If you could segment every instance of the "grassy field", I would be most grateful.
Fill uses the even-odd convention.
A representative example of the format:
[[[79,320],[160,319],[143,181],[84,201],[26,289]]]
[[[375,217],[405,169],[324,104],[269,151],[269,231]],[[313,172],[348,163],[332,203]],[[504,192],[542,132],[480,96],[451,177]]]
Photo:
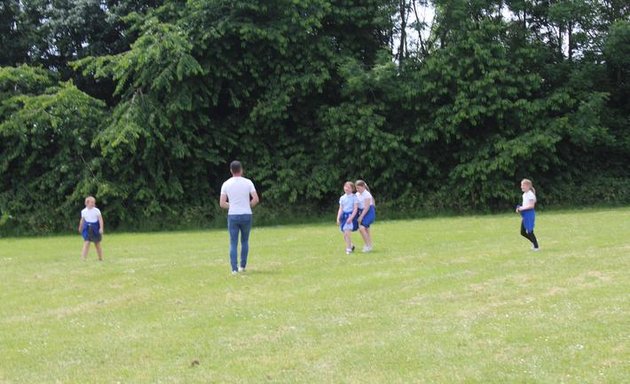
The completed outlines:
[[[535,383],[621,383],[630,381],[630,209],[539,213],[536,230],[543,251],[535,253],[519,234],[519,218],[515,215],[486,216],[379,222],[374,225],[375,251],[345,256],[342,238],[334,224],[253,228],[248,272],[237,276],[229,274],[227,231],[183,232],[143,234],[106,234],[104,241],[105,261],[99,264],[93,247],[86,262],[80,261],[81,236],[0,240],[0,383]],[[354,242],[363,245],[357,232]]]

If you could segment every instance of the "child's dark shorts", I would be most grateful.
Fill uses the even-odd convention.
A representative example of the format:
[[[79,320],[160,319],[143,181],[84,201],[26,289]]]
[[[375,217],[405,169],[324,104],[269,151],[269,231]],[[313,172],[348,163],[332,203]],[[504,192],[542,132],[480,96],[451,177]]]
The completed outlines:
[[[82,231],[83,240],[97,243],[102,240],[102,236],[100,232],[100,226],[99,222],[95,222],[91,223],[89,222],[85,222]]]

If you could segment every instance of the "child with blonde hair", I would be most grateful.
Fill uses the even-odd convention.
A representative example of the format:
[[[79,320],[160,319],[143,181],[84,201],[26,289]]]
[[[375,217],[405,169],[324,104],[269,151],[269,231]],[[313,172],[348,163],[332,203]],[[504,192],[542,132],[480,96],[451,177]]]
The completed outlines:
[[[337,224],[343,233],[344,239],[346,246],[346,255],[352,253],[355,247],[352,243],[351,236],[352,231],[356,231],[358,228],[357,216],[358,208],[358,199],[355,193],[355,186],[351,181],[347,181],[343,186],[344,194],[339,199],[339,207],[337,215]]]
[[[79,224],[78,230],[84,239],[84,243],[82,251],[82,259],[86,260],[89,249],[90,242],[94,243],[97,253],[99,262],[103,260],[103,254],[101,246],[101,242],[104,229],[104,224],[101,212],[96,206],[96,200],[92,195],[85,198],[85,207],[81,212],[81,218]]]
[[[375,212],[375,201],[366,182],[362,180],[356,180],[356,187],[357,190],[356,195],[358,199],[358,217],[359,231],[364,241],[363,252],[370,252],[373,245],[370,230],[370,226],[375,220],[376,215]]]
[[[532,250],[536,252],[540,250],[536,236],[534,235],[535,217],[535,205],[537,201],[532,181],[528,179],[523,179],[520,186],[523,193],[522,198],[522,204],[517,206],[516,212],[521,214],[522,219],[521,224],[521,235],[527,239],[532,243]]]

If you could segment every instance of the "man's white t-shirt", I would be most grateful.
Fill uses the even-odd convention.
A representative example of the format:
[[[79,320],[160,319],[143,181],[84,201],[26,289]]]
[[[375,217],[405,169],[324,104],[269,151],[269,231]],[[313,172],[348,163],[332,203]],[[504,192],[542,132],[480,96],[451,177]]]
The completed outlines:
[[[227,195],[229,206],[228,211],[228,215],[248,214],[252,214],[250,203],[250,194],[256,191],[253,183],[251,180],[241,176],[235,176],[224,182],[221,188],[221,195]]]
[[[84,208],[81,212],[81,216],[84,220],[86,222],[92,223],[100,221],[98,219],[101,215],[101,213],[99,209],[95,207],[89,209],[88,208]]]
[[[536,203],[536,197],[534,193],[531,190],[524,193],[523,192],[522,199],[522,206],[528,206],[530,201],[533,201],[533,203]]]

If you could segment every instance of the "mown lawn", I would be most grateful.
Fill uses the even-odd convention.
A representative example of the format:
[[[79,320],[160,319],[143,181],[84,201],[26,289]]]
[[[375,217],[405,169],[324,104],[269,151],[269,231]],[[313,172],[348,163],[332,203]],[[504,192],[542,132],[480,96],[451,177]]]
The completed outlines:
[[[621,383],[630,381],[630,208],[539,213],[536,230],[543,251],[534,253],[520,235],[517,215],[485,216],[378,222],[373,227],[375,251],[345,256],[342,237],[334,224],[253,228],[248,273],[232,277],[227,257],[228,231],[179,232],[144,234],[106,234],[103,244],[106,261],[99,263],[92,247],[87,263],[80,260],[81,236],[0,240],[0,383],[500,383]],[[358,232],[354,238],[360,250],[362,244]]]

